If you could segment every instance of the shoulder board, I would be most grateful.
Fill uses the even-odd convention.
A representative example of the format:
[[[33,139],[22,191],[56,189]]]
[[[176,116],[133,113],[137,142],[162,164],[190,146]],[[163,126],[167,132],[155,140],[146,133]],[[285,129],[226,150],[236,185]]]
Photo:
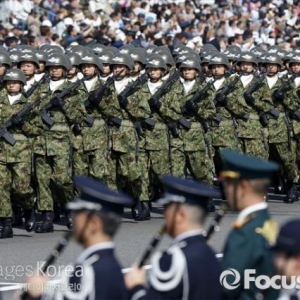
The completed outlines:
[[[251,213],[253,214],[250,214],[243,219],[234,223],[233,226],[234,229],[238,229],[241,228],[247,223],[254,218],[255,218],[256,214],[255,213]]]
[[[277,222],[274,222],[276,221],[270,219],[270,220],[265,221],[262,227],[257,227],[255,230],[256,233],[262,235],[270,244],[275,243],[277,237],[278,231],[279,230]]]
[[[175,289],[180,283],[186,271],[186,259],[184,254],[178,245],[174,245],[167,250],[165,254],[160,252],[155,254],[152,259],[152,268],[149,275],[149,279],[151,284],[155,290],[162,292],[166,292]]]

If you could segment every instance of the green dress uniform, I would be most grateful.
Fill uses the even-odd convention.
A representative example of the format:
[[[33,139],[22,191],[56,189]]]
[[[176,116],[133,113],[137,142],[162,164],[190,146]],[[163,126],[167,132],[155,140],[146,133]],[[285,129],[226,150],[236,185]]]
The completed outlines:
[[[233,226],[225,244],[224,253],[222,264],[223,270],[232,270],[240,275],[240,279],[239,284],[234,282],[234,276],[227,276],[226,280],[229,285],[236,286],[233,289],[223,288],[223,299],[257,299],[258,295],[263,295],[265,299],[276,299],[276,290],[271,289],[265,290],[261,290],[256,286],[254,281],[249,281],[244,271],[253,270],[256,272],[249,276],[256,278],[262,275],[270,277],[274,276],[273,258],[270,249],[270,244],[275,242],[278,231],[278,225],[270,216],[266,203],[262,201],[258,203],[250,205],[242,210]],[[278,170],[278,165],[272,162],[268,162],[254,157],[243,155],[235,151],[229,150],[225,150],[221,152],[224,163],[224,171],[221,172],[221,178],[230,178],[230,180],[237,180],[235,184],[239,184],[239,180],[257,180],[270,178],[274,172]],[[234,201],[239,202],[238,197]]]

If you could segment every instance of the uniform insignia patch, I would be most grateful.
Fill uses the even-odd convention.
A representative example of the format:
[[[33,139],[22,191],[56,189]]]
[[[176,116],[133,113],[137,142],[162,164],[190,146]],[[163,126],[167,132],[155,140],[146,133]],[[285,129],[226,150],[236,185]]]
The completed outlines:
[[[255,232],[262,235],[268,242],[272,244],[273,243],[277,240],[276,239],[278,232],[278,224],[273,220],[268,220],[267,222],[266,220],[261,228],[259,227],[255,229]]]

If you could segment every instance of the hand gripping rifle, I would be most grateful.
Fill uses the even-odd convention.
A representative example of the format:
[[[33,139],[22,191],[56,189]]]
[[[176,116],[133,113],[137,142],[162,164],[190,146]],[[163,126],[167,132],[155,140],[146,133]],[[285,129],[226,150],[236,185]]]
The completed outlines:
[[[73,232],[71,231],[69,231],[62,236],[56,247],[52,250],[50,255],[43,266],[42,270],[42,274],[43,273],[47,272],[48,269],[55,261],[60,255],[63,251],[67,245],[69,241],[72,236]],[[20,295],[20,299],[23,300],[28,300],[32,299],[27,291],[26,290]]]
[[[118,99],[123,99],[128,97],[132,95],[147,82],[148,78],[148,75],[145,73],[140,76],[139,76],[137,80],[130,85],[129,85],[118,95]]]
[[[117,77],[123,72],[123,68],[122,70],[115,75],[116,76],[111,76],[107,78],[106,82],[97,89],[93,91],[89,94],[88,98],[84,103],[86,109],[88,113],[92,113],[93,111],[99,104],[102,100],[103,97],[105,93],[114,82],[115,81],[115,77]]]
[[[148,101],[149,102],[154,101],[152,100],[157,101],[166,94],[170,91],[175,82],[179,79],[180,75],[180,70],[177,70],[169,79],[165,81],[162,85],[154,94]]]
[[[44,106],[40,111],[40,115],[45,124],[50,128],[54,125],[55,121],[50,117],[48,113],[53,107],[53,100],[56,99],[60,99],[64,100],[68,95],[73,93],[83,82],[84,81],[89,79],[91,77],[83,77],[82,79],[78,80],[73,84],[69,87],[65,89],[60,93],[59,94],[54,96],[49,102],[49,103]]]
[[[50,78],[48,74],[49,73],[45,73],[45,74],[39,82],[37,82],[30,87],[28,91],[24,93],[25,98],[29,98],[35,91],[40,85],[47,83],[49,83]]]
[[[39,106],[43,100],[40,96],[37,100],[31,103],[26,104],[17,114],[11,116],[9,120],[4,123],[0,128],[0,138],[4,139],[7,142],[12,146],[16,143],[16,141],[13,137],[8,131],[9,128],[13,126],[13,118],[16,117],[19,119],[24,120],[24,119],[28,114],[34,110],[34,108]],[[49,93],[45,96],[47,97],[49,94]]]

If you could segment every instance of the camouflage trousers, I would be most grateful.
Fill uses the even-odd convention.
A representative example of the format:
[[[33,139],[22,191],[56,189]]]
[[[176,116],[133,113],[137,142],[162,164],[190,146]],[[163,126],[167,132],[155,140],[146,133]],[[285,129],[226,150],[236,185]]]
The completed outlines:
[[[118,190],[128,194],[137,200],[140,198],[142,182],[141,181],[141,173],[137,156],[136,152],[129,152],[125,153],[119,152],[112,150],[108,160],[108,164],[109,176],[107,179],[106,183],[110,188]]]
[[[69,154],[67,153],[61,155],[51,156],[36,155],[35,160],[38,185],[38,210],[42,211],[47,210],[53,210],[53,204],[55,200],[55,202],[66,203],[70,201],[74,198],[74,190],[72,180],[72,168],[70,164],[69,158]]]
[[[264,159],[268,159],[268,146],[267,142],[261,139],[255,139],[239,138],[240,148],[243,153],[257,157]]]
[[[297,161],[297,144],[295,140],[291,140],[291,146],[289,149],[288,143],[285,143],[269,144],[269,159],[275,161],[279,163],[281,167],[281,172],[284,179],[291,182],[297,183],[298,179],[298,169],[296,161]]]
[[[93,177],[99,180],[111,188],[115,189],[116,187],[115,181],[115,177],[110,171],[110,161],[109,163],[110,158],[107,154],[107,149],[96,149],[92,151],[87,151],[83,152],[83,151],[74,150],[73,161],[73,169],[74,175],[89,176]]]
[[[189,151],[185,151],[181,148],[171,148],[171,170],[173,175],[179,177],[185,177],[188,170],[192,176],[194,180],[201,181],[208,184],[213,185],[213,167],[212,160],[208,156],[207,152],[205,150]]]
[[[24,209],[32,209],[34,205],[34,191],[31,185],[31,163],[27,162],[21,163],[11,163],[7,164],[3,163],[0,163],[1,184],[2,190],[0,201],[0,218],[11,217],[12,215],[12,205],[20,206]]]
[[[141,149],[139,157],[139,163],[141,171],[142,185],[140,201],[148,201],[149,197],[150,185],[154,185],[155,186],[160,187],[159,177],[164,174],[169,174],[170,172],[169,158],[169,154],[168,150],[147,150]]]

